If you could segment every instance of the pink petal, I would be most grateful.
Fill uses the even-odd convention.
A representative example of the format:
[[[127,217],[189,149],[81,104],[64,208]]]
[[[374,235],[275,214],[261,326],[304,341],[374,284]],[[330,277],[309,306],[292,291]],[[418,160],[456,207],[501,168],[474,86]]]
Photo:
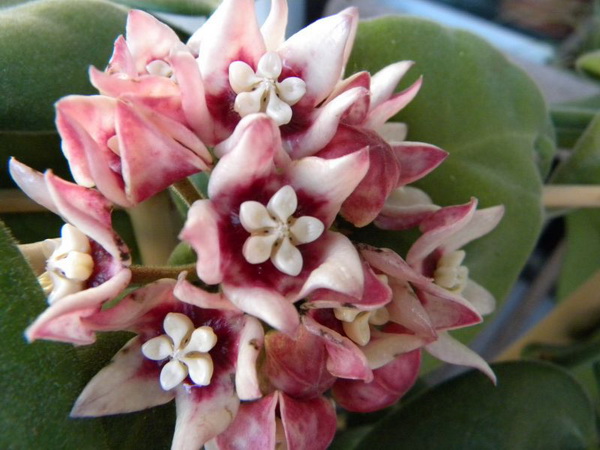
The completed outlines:
[[[414,65],[414,61],[401,61],[385,67],[372,76],[370,85],[371,95],[371,108],[375,108],[390,98],[399,82],[410,69]]]
[[[451,252],[461,248],[468,243],[478,238],[487,234],[495,228],[502,218],[505,210],[503,206],[496,206],[479,210],[474,213],[469,223],[444,241],[443,247],[445,252]]]
[[[79,345],[92,344],[95,340],[94,328],[82,321],[82,318],[100,310],[102,304],[114,298],[126,288],[131,278],[131,272],[127,269],[122,269],[110,279],[96,287],[90,288],[64,297],[50,306],[27,328],[25,335],[30,342],[39,339],[67,342]]]
[[[276,51],[284,41],[288,17],[288,8],[286,0],[271,0],[271,8],[268,16],[260,30],[266,46],[266,51]]]
[[[242,400],[253,400],[261,397],[262,395],[259,384],[257,369],[257,360],[259,356],[263,345],[264,333],[261,323],[253,317],[245,315],[244,324],[239,337],[238,352],[236,367],[235,384],[238,397]]]
[[[358,17],[356,9],[352,8],[335,15],[318,20],[290,37],[279,49],[279,53],[284,63],[284,70],[283,77],[294,76],[300,77],[306,84],[307,91],[304,97],[300,100],[299,105],[306,105],[315,106],[325,100],[340,79],[345,61],[345,50]]]
[[[235,286],[223,283],[222,288],[225,295],[240,309],[245,312],[262,320],[272,327],[285,333],[293,336],[299,324],[299,316],[294,306],[290,301],[274,290],[265,288],[248,286]]]
[[[496,305],[496,301],[493,295],[486,289],[471,279],[469,279],[461,295],[472,304],[479,314],[484,315],[491,314],[495,309]]]
[[[129,77],[134,77],[138,75],[138,72],[136,68],[135,62],[127,45],[125,37],[121,35],[116,40],[114,44],[114,49],[106,72],[110,74],[115,73],[121,73],[126,75]]]
[[[372,372],[368,365],[367,359],[363,353],[351,340],[331,329],[320,324],[308,315],[302,316],[302,321],[307,330],[314,335],[319,336],[325,345],[328,353],[327,366],[328,371],[333,375],[340,378],[359,379],[368,382],[372,381]]]
[[[411,247],[406,257],[407,263],[420,271],[424,259],[437,248],[443,245],[448,238],[458,232],[471,221],[477,206],[477,200],[473,198],[469,203],[461,205],[445,207],[437,211],[425,220],[420,227],[423,234]]]
[[[445,159],[449,154],[436,146],[415,142],[404,142],[392,144],[392,149],[400,167],[400,174],[397,186],[403,186],[418,180],[437,168]]]
[[[431,342],[433,338],[417,336],[412,334],[389,332],[384,333],[373,330],[372,337],[369,343],[362,348],[370,368],[374,370],[378,369],[390,363],[399,356],[416,350]]]
[[[387,307],[390,317],[390,321],[396,323],[405,327],[418,335],[435,339],[437,335],[427,312],[408,284],[408,283],[393,280],[389,282],[393,291],[393,300]]]
[[[194,249],[198,256],[196,268],[198,275],[206,284],[217,284],[221,282],[223,278],[223,274],[221,266],[221,254],[219,244],[219,217],[210,200],[201,200],[195,202],[189,210],[185,225],[179,236],[179,238],[190,244]]]
[[[110,363],[94,376],[79,396],[71,412],[71,417],[94,417],[138,411],[167,403],[175,397],[173,392],[163,390],[159,382],[159,365],[145,358],[141,351],[141,341],[138,336],[128,342],[113,358]]]
[[[341,120],[343,123],[353,125],[360,125],[365,119],[370,107],[371,98],[367,95],[363,95],[357,99],[357,101],[347,109]],[[370,73],[362,71],[364,72],[359,72],[346,79],[339,82],[338,83],[325,104],[344,92],[345,92],[357,87],[361,87],[368,91],[370,86]]]
[[[91,84],[98,89],[101,94],[115,98],[125,94],[141,95],[150,97],[169,96],[176,96],[180,95],[179,85],[169,78],[158,76],[148,75],[132,78],[122,78],[118,75],[114,75],[108,72],[104,72],[90,66],[89,73]]]
[[[239,404],[239,400],[235,394],[229,374],[224,374],[220,377],[213,378],[210,385],[205,387],[179,386],[176,390],[176,409],[177,417],[172,445],[173,449],[196,450],[200,448],[208,441],[226,430],[237,414]]]
[[[233,450],[256,449],[274,449],[276,444],[275,441],[276,430],[275,411],[279,396],[275,392],[259,400],[241,404],[234,420],[229,427],[206,445],[206,450]]]
[[[60,214],[46,184],[46,179],[43,174],[31,168],[12,157],[9,161],[9,171],[11,176],[15,182],[24,193],[37,203],[56,214]]]
[[[305,156],[313,155],[324,147],[332,139],[336,132],[339,122],[346,112],[355,104],[368,96],[368,90],[361,87],[357,87],[344,92],[336,97],[322,107],[315,109],[310,118],[306,118],[309,124],[308,128],[300,130],[301,132],[284,132],[284,140],[286,144],[290,149],[290,153],[295,160]]]
[[[263,368],[265,374],[274,387],[297,398],[309,398],[318,396],[331,387],[335,380],[333,376],[327,372],[326,363],[328,356],[324,343],[317,337],[307,331],[304,327],[300,327],[299,332],[293,339],[283,333],[271,331],[265,337],[265,351],[266,357]]]
[[[390,99],[371,109],[364,124],[365,128],[377,129],[411,102],[417,94],[420,89],[422,82],[422,78],[419,78],[415,83],[408,88],[394,96]]]
[[[302,450],[306,449],[317,450],[326,449],[332,441],[335,434],[337,423],[337,419],[335,409],[332,401],[324,397],[320,397],[308,400],[297,400],[283,393],[280,393],[280,412],[287,443],[288,450]]]
[[[267,177],[274,169],[273,161],[275,156],[281,149],[281,144],[279,131],[273,121],[263,114],[257,114],[246,117],[240,124],[242,132],[236,135],[235,144],[229,152],[221,159],[211,175],[208,188],[209,198],[214,199],[220,195],[224,195],[245,186],[259,179]]]
[[[430,344],[425,347],[428,352],[437,358],[448,363],[472,367],[481,371],[485,374],[496,384],[496,377],[492,370],[486,362],[481,357],[458,341],[453,338],[447,333],[441,333],[436,341]]]
[[[417,188],[410,186],[404,186],[395,189],[387,198],[381,212],[375,220],[375,225],[381,229],[390,230],[406,230],[418,226],[428,217],[434,212],[441,208],[433,203],[430,197],[423,191]]]
[[[240,310],[234,305],[221,293],[211,293],[197,287],[185,280],[186,272],[184,272],[178,277],[178,281],[173,292],[176,298],[186,303],[205,309],[216,309],[235,312],[240,312]]]
[[[311,272],[304,284],[301,291],[295,298],[303,298],[318,289],[326,289],[338,292],[356,298],[361,298],[363,294],[364,278],[362,264],[355,248],[349,240],[342,234],[326,231],[319,241],[321,253],[318,267]]]
[[[394,404],[414,385],[419,373],[421,358],[420,349],[401,355],[385,366],[373,371],[374,377],[373,381],[369,383],[353,380],[338,380],[332,390],[334,398],[339,405],[347,410],[355,412],[372,412],[385,408]]]
[[[312,215],[324,222],[326,229],[332,224],[342,204],[359,184],[369,169],[369,152],[364,149],[335,159],[325,159],[317,157],[307,157],[293,162],[288,171],[289,181],[296,191],[300,191],[318,201],[320,205],[318,209],[311,211]]]

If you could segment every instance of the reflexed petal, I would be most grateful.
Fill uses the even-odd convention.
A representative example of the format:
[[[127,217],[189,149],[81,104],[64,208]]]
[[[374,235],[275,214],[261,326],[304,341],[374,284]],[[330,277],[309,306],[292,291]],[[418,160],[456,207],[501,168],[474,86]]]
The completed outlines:
[[[163,389],[167,391],[171,390],[180,384],[187,377],[188,373],[187,366],[183,364],[179,361],[174,359],[168,362],[162,369],[160,375],[160,383]]]
[[[293,450],[307,449],[316,450],[325,450],[332,441],[336,431],[337,419],[333,403],[330,399],[323,397],[314,398],[309,400],[298,400],[281,392],[279,407],[288,449]]]
[[[370,86],[371,94],[371,108],[374,108],[390,98],[399,82],[414,64],[414,61],[402,61],[386,66],[371,77],[371,82]]]
[[[469,301],[478,312],[479,314],[484,315],[490,314],[495,310],[496,304],[494,296],[486,289],[474,281],[469,279],[462,293],[462,296]]]
[[[281,188],[272,196],[267,205],[267,209],[271,214],[279,219],[282,223],[286,223],[296,210],[298,205],[296,194],[292,186],[286,185]]]
[[[240,312],[238,308],[233,305],[222,293],[214,293],[208,292],[195,286],[186,280],[187,272],[183,272],[179,275],[177,283],[173,291],[174,296],[179,300],[186,303],[197,306],[204,309],[217,309],[238,312]]]
[[[377,129],[385,123],[389,119],[400,111],[414,99],[420,89],[422,82],[422,78],[419,78],[413,85],[372,109],[367,116],[367,118],[363,125],[367,128]]]
[[[392,143],[392,148],[395,156],[400,166],[400,176],[398,182],[398,186],[403,186],[418,180],[432,171],[442,163],[448,155],[447,152],[435,146],[427,144],[415,142],[405,142],[399,143]]]
[[[288,17],[288,8],[286,0],[271,0],[271,8],[268,16],[260,30],[265,42],[266,48],[269,51],[276,51],[285,39],[285,33]]]
[[[425,338],[409,334],[378,333],[378,335],[373,337],[369,343],[363,348],[364,354],[368,361],[369,367],[374,370],[382,367],[388,364],[400,355],[407,353],[420,348],[431,342],[431,338]]]
[[[271,258],[271,260],[277,269],[291,276],[297,276],[302,271],[303,259],[299,250],[292,244],[288,238],[284,238],[279,246],[275,250]]]
[[[183,347],[182,342],[185,346],[184,340],[188,339],[194,329],[194,326],[191,320],[185,314],[177,313],[168,313],[164,320],[164,329],[166,333],[172,340],[174,349],[180,349]]]
[[[238,355],[236,365],[235,384],[238,397],[242,400],[253,400],[261,397],[262,395],[259,384],[257,365],[257,360],[263,347],[264,333],[262,325],[256,318],[249,316],[244,316],[244,325],[239,338]]]
[[[277,226],[277,222],[272,219],[266,207],[261,203],[254,201],[247,201],[241,204],[239,213],[240,221],[245,230],[249,232],[249,233],[260,230],[264,228],[273,228]]]
[[[322,222],[314,217],[307,216],[303,216],[295,220],[289,231],[291,232],[295,241],[300,244],[311,243],[321,236],[324,230],[324,226]]]
[[[255,74],[253,69],[249,65],[242,61],[233,61],[229,67],[229,78],[230,84],[234,92],[237,94],[251,90],[253,85],[261,80]]]
[[[412,290],[406,282],[397,282],[391,283],[393,292],[393,301],[387,306],[391,321],[407,328],[418,335],[426,337],[436,338],[437,336],[427,312]]]
[[[246,260],[251,264],[260,264],[268,260],[271,256],[273,252],[273,246],[277,239],[277,234],[268,234],[266,235],[257,235],[247,238],[243,246],[242,252]]]
[[[200,355],[187,356],[181,359],[187,367],[191,380],[197,385],[202,386],[206,386],[210,384],[214,369],[213,361],[209,355],[203,354],[198,354]]]
[[[153,338],[145,342],[142,346],[141,350],[144,356],[152,360],[159,361],[171,356],[174,351],[173,345],[171,339],[165,335],[161,335]]]
[[[202,327],[195,329],[192,334],[188,343],[185,348],[185,352],[197,352],[206,353],[212,349],[215,345],[217,341],[217,337],[212,328],[208,326],[202,326]]]
[[[461,248],[468,243],[492,231],[498,224],[502,218],[504,213],[504,206],[496,206],[476,211],[470,221],[464,227],[444,241],[443,247],[446,252],[450,252]]]
[[[173,399],[174,394],[162,389],[158,381],[159,366],[143,366],[145,359],[140,350],[141,340],[137,337],[129,341],[114,357],[110,363],[94,376],[79,396],[71,412],[71,417],[95,417],[137,411],[164,404]]]
[[[425,347],[427,351],[437,358],[448,363],[472,367],[478,369],[488,376],[496,385],[496,377],[489,365],[477,354],[461,343],[453,338],[447,333],[440,333],[438,339]]]

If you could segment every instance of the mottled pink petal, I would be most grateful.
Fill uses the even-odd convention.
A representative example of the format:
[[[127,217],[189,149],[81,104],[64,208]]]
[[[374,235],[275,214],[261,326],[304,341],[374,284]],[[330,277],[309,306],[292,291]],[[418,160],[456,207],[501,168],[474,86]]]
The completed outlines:
[[[414,61],[402,61],[386,66],[371,77],[370,89],[371,91],[371,108],[374,108],[386,101],[391,97],[399,82],[414,64]]]
[[[262,320],[272,327],[290,335],[294,334],[299,324],[299,319],[297,311],[292,303],[275,290],[257,287],[247,286],[235,286],[223,283],[222,288],[225,295],[240,309],[245,312]]]
[[[260,30],[264,40],[267,51],[276,51],[284,41],[288,18],[288,6],[286,0],[271,0],[271,8],[268,16]]]
[[[445,240],[443,244],[443,248],[445,252],[451,252],[461,248],[468,243],[482,236],[487,234],[495,228],[503,217],[504,211],[504,206],[497,206],[479,210],[474,213],[468,224]]]
[[[369,383],[353,380],[338,380],[332,390],[335,401],[342,407],[350,411],[363,413],[376,411],[390,406],[395,403],[414,385],[419,373],[421,358],[421,350],[416,350],[401,355],[383,367],[373,371],[374,377],[373,381]]]
[[[341,122],[352,125],[360,125],[365,119],[369,110],[371,101],[371,97],[367,95],[363,95],[358,98],[355,103],[348,108],[342,117]],[[334,90],[330,95],[329,99],[333,99],[342,93],[357,87],[361,87],[368,91],[370,86],[370,74],[367,72],[358,72],[350,77],[339,82],[336,86]]]
[[[223,278],[223,274],[221,266],[221,254],[219,244],[219,216],[212,204],[209,200],[201,200],[195,202],[189,210],[185,225],[179,236],[183,240],[189,243],[196,251],[198,255],[197,264],[197,268],[198,276],[205,282],[209,284],[217,284],[221,282]]]
[[[331,329],[320,324],[308,315],[302,317],[302,321],[307,330],[313,334],[320,337],[325,345],[328,353],[328,357],[326,365],[329,372],[336,377],[354,379],[359,379],[368,382],[372,381],[372,371],[368,366],[368,362],[364,354],[351,340]]]
[[[418,180],[437,168],[445,159],[448,155],[447,152],[435,146],[428,144],[416,142],[409,142],[405,141],[400,143],[392,143],[392,149],[400,167],[400,174],[397,186],[403,186]]]
[[[225,374],[217,378],[213,378],[210,385],[205,387],[199,387],[182,385],[176,388],[176,409],[177,417],[172,445],[172,449],[191,450],[196,450],[200,448],[208,441],[227,429],[237,413],[239,405],[239,400],[234,391],[232,382],[229,376]]]
[[[110,363],[94,376],[79,396],[71,412],[71,417],[94,417],[138,411],[167,403],[175,397],[174,392],[163,390],[158,380],[159,366],[145,358],[141,351],[142,342],[138,336],[128,342],[113,358]]]
[[[279,395],[275,392],[259,400],[241,404],[233,422],[224,432],[220,434],[205,446],[206,450],[231,450],[260,449],[275,449],[276,429],[275,413]]]
[[[117,75],[112,75],[107,72],[102,71],[90,66],[89,73],[91,84],[98,89],[101,94],[112,97],[118,97],[125,94],[140,95],[151,97],[160,96],[175,96],[180,94],[180,90],[177,84],[172,79],[161,76],[146,75],[142,77],[132,78],[122,78]]]
[[[134,77],[138,75],[135,62],[128,47],[124,36],[121,35],[115,40],[113,52],[107,70],[108,74],[117,73],[121,73],[126,75],[129,77]]]
[[[92,314],[100,309],[102,304],[109,300],[114,298],[126,288],[131,278],[131,272],[127,269],[122,269],[105,282],[96,287],[90,288],[64,297],[50,306],[27,328],[25,335],[29,341],[41,339],[73,343],[79,345],[85,345],[93,343],[95,339],[94,329],[82,321],[82,317]]]
[[[356,87],[341,94],[322,107],[314,110],[312,116],[309,120],[310,126],[298,133],[285,133],[284,140],[289,149],[291,154],[294,159],[312,155],[320,150],[332,139],[336,132],[339,122],[347,110],[362,98],[368,96],[368,90],[361,87]]]
[[[274,387],[297,398],[309,398],[318,396],[331,387],[336,379],[327,371],[326,364],[328,354],[324,344],[321,339],[310,333],[301,325],[298,335],[293,338],[279,332],[269,332],[265,338],[265,351],[266,357],[263,368],[264,372]]]
[[[371,109],[364,124],[365,128],[377,129],[411,102],[417,94],[420,89],[422,82],[422,78],[419,78],[413,85],[377,106]]]
[[[281,418],[283,424],[288,450],[323,450],[327,448],[333,439],[336,430],[337,420],[335,409],[332,401],[324,397],[320,397],[308,400],[297,400],[281,392],[279,405]]]
[[[257,360],[263,347],[264,333],[261,323],[256,318],[249,316],[244,316],[244,324],[240,334],[238,348],[238,355],[236,365],[235,383],[237,395],[241,400],[254,400],[262,396],[259,384],[257,369]]]
[[[334,159],[325,159],[317,157],[307,157],[293,162],[289,168],[288,175],[290,182],[296,191],[301,191],[320,201],[319,208],[311,214],[324,222],[326,228],[332,224],[342,204],[354,190],[361,181],[369,169],[369,152],[365,149]]]
[[[349,240],[341,234],[327,231],[318,241],[321,248],[321,261],[317,268],[311,272],[304,284],[297,298],[305,297],[317,289],[327,289],[351,296],[355,298],[361,298],[363,294],[364,278],[362,264],[355,248]]]
[[[305,96],[300,100],[299,105],[309,105],[314,107],[326,99],[342,75],[342,70],[345,63],[345,49],[358,16],[355,8],[350,8],[338,14],[318,20],[295,34],[282,44],[278,52],[284,62],[284,77],[291,76],[297,76],[304,80],[307,90]]]
[[[436,341],[424,347],[430,354],[443,361],[448,363],[472,367],[481,371],[485,374],[496,384],[496,377],[489,365],[477,354],[461,343],[453,338],[447,333],[441,333]]]
[[[221,293],[214,293],[208,292],[195,286],[186,280],[186,272],[179,275],[178,280],[173,292],[176,298],[182,301],[204,309],[214,309],[225,310],[235,312],[239,312],[241,311]]]

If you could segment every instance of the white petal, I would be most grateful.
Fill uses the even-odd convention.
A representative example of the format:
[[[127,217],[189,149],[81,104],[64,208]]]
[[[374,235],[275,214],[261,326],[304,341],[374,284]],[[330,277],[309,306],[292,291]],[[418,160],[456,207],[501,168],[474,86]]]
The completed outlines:
[[[260,77],[269,78],[275,80],[280,76],[282,69],[282,62],[280,56],[275,52],[268,52],[260,58],[256,74]]]
[[[274,254],[271,259],[272,262],[278,270],[292,276],[296,276],[301,272],[303,264],[302,256],[299,250],[291,243],[289,239],[285,238],[281,243],[281,245],[276,249]]]
[[[234,109],[241,117],[245,117],[247,115],[260,112],[262,104],[262,98],[264,94],[265,86],[259,85],[256,89],[250,92],[242,92],[238,94],[235,100],[234,105]]]
[[[91,249],[87,236],[75,227],[69,224],[65,224],[61,229],[61,239],[59,249],[60,252],[77,251],[85,253],[89,253]]]
[[[262,235],[250,236],[245,242],[242,251],[245,258],[250,264],[259,264],[268,260],[272,253],[273,246],[277,238],[277,234],[268,234],[266,235]]]
[[[268,211],[282,222],[286,223],[288,219],[297,209],[297,197],[295,191],[290,185],[286,185],[277,191],[269,201],[267,207]]]
[[[189,343],[186,345],[185,350],[187,352],[197,352],[206,353],[212,349],[215,345],[217,341],[217,337],[212,328],[208,326],[204,326],[196,329],[192,334]]]
[[[297,77],[288,77],[280,83],[276,83],[278,96],[288,104],[291,106],[298,102],[304,95],[306,92],[306,86],[305,82],[301,79]]]
[[[179,313],[168,313],[164,320],[164,329],[166,333],[172,340],[174,349],[178,349],[182,346],[182,342],[189,337],[194,329],[194,326],[192,322],[186,315]]]
[[[254,201],[247,201],[241,204],[239,213],[240,221],[245,230],[251,233],[264,228],[273,228],[277,226],[277,223],[271,217],[266,207],[261,203]]]
[[[83,281],[87,280],[91,275],[93,271],[94,263],[90,254],[74,251],[70,251],[65,257],[55,260],[50,260],[48,264],[48,270],[57,270],[66,278],[70,279],[70,280]]]
[[[276,122],[278,126],[284,125],[290,122],[292,115],[292,111],[290,106],[279,98],[271,89],[269,96],[267,106],[265,111],[268,116]]]
[[[300,244],[312,242],[316,240],[324,232],[324,224],[319,220],[310,216],[304,216],[297,219],[290,228],[290,231],[295,241]]]
[[[209,385],[213,374],[214,366],[211,357],[206,354],[198,354],[200,355],[187,356],[181,359],[186,364],[189,371],[189,376],[196,385],[205,386]]]
[[[141,350],[144,356],[152,360],[159,361],[164,359],[170,356],[174,351],[171,340],[168,336],[162,335],[151,339],[146,342],[142,345]]]
[[[229,67],[229,81],[232,89],[237,94],[251,90],[255,83],[260,82],[260,78],[256,76],[252,68],[244,62],[240,61],[233,61]]]
[[[186,378],[188,374],[188,370],[186,366],[177,360],[170,360],[162,369],[160,375],[160,383],[163,389],[167,391],[172,389],[177,386]]]
[[[343,328],[348,338],[349,338],[356,343],[361,346],[367,345],[370,340],[369,312],[364,311],[358,315],[354,321],[350,322],[343,322]]]

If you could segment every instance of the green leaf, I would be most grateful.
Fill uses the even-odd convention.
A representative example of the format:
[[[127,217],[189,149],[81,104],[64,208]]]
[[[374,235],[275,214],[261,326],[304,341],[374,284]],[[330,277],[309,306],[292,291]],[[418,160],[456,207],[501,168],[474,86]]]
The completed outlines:
[[[220,0],[111,0],[113,1],[130,7],[153,11],[171,13],[185,15],[193,15],[197,16],[210,15],[216,8],[220,2]]]
[[[594,409],[586,393],[567,371],[549,364],[530,361],[497,364],[493,366],[499,382],[496,387],[482,374],[472,371],[437,386],[411,401],[378,424],[362,441],[357,449],[460,449],[495,449],[574,449],[597,448],[598,438],[595,423]]]
[[[27,344],[23,336],[24,330],[46,306],[45,298],[30,268],[12,242],[4,225],[0,223],[0,290],[0,303],[2,310],[0,317],[0,337],[4,345],[2,353],[2,369],[0,375],[1,394],[0,423],[0,448],[59,448],[100,449],[107,448],[105,432],[100,422],[69,419],[68,415],[75,399],[87,381],[79,369],[79,360],[73,347],[68,345],[42,342]]]
[[[600,50],[596,50],[584,54],[577,59],[575,64],[577,69],[595,78],[600,78]]]
[[[431,195],[435,203],[443,205],[465,203],[473,196],[477,197],[481,208],[502,204],[506,206],[506,214],[498,228],[485,237],[468,246],[466,262],[473,279],[486,286],[500,301],[507,295],[531,252],[538,237],[543,219],[541,199],[542,178],[547,172],[554,150],[549,118],[544,101],[534,82],[521,70],[483,40],[466,32],[449,29],[433,23],[413,18],[389,17],[360,24],[348,72],[365,69],[373,73],[387,65],[400,60],[412,60],[416,62],[407,81],[412,82],[422,73],[425,83],[416,98],[396,119],[408,123],[408,139],[436,144],[451,153],[446,161],[417,185]],[[356,239],[404,252],[410,243],[407,233],[383,232],[367,226]],[[478,327],[465,330],[466,338],[473,336]]]
[[[114,39],[124,31],[127,10],[114,4],[98,0],[89,0],[76,2],[69,0],[43,0],[0,11],[0,60],[5,69],[0,80],[0,130],[45,131],[54,129],[54,102],[61,97],[70,94],[91,94],[95,91],[89,83],[87,72],[89,66],[105,67],[111,54]]]

